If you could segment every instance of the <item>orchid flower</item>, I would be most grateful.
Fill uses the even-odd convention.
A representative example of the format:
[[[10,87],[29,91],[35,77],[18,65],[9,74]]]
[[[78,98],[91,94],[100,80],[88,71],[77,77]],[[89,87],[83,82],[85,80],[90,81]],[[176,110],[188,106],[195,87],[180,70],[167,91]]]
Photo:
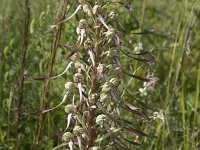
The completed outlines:
[[[72,118],[74,113],[75,113],[76,109],[74,105],[70,104],[69,103],[66,107],[65,105],[65,112],[68,114],[67,119],[67,126],[65,130],[67,130],[70,124],[70,122]]]
[[[81,19],[79,22],[79,26],[77,27],[76,31],[78,35],[77,43],[78,42],[80,41],[79,47],[83,42],[83,40],[86,35],[86,29],[88,25],[87,26],[87,21],[85,19]]]
[[[73,130],[73,133],[76,135],[78,143],[79,149],[80,150],[82,150],[82,145],[81,136],[84,132],[84,129],[83,128],[79,126],[75,126]]]

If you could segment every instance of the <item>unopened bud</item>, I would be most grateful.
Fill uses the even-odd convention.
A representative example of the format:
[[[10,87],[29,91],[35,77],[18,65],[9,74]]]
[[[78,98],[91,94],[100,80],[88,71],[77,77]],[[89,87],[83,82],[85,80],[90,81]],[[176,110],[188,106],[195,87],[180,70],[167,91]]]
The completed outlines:
[[[79,26],[77,26],[81,29],[83,29],[87,27],[87,21],[85,19],[81,19],[79,22]]]
[[[90,18],[92,15],[92,9],[91,11],[92,7],[91,9],[90,6],[86,4],[84,5],[83,6],[83,10]]]
[[[80,73],[76,73],[74,76],[74,81],[77,82],[78,82],[84,79],[84,76]]]
[[[84,129],[83,128],[79,126],[75,126],[73,130],[73,133],[77,135],[83,134],[84,133]]]
[[[117,13],[112,11],[108,16],[110,19],[118,19],[118,14]]]
[[[69,142],[74,136],[72,133],[68,132],[64,133],[62,137],[65,142]]]
[[[99,6],[97,5],[95,5],[92,10],[92,11],[94,15],[97,15],[99,10]]]
[[[120,82],[118,78],[113,78],[109,81],[115,86],[119,85]]]
[[[93,42],[89,39],[87,39],[84,43],[84,49],[93,48]]]
[[[93,93],[89,94],[89,97],[88,98],[90,103],[93,104],[95,103],[97,95],[97,93]]]
[[[104,71],[105,65],[106,64],[99,64],[97,68],[98,72],[102,73]]]
[[[67,104],[69,105],[65,106],[65,112],[68,113],[72,113],[76,111],[75,105],[74,107],[72,104]]]
[[[117,56],[117,51],[118,53],[117,49],[113,48],[112,48],[107,52],[107,56],[112,58],[116,56]]]
[[[96,119],[96,124],[100,125],[104,124],[102,123],[108,118],[103,114],[99,115],[98,115]]]
[[[114,73],[116,74],[120,74],[122,71],[123,70],[119,67],[117,67],[116,69],[115,67]]]
[[[106,82],[102,87],[102,92],[106,92],[110,91],[111,87],[111,83],[110,82]]]
[[[109,95],[107,93],[103,92],[102,94],[101,92],[100,98],[100,102],[105,102],[108,98],[109,100]]]
[[[66,90],[71,92],[72,91],[76,88],[75,87],[74,83],[70,82],[67,82],[65,85]]]

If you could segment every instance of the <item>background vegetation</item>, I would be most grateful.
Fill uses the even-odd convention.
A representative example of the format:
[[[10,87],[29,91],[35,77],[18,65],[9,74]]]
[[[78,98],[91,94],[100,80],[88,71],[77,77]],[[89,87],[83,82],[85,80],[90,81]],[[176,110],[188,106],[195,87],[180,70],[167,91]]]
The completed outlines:
[[[62,99],[64,92],[64,84],[72,78],[72,74],[68,73],[61,78],[51,82],[24,80],[24,91],[21,91],[20,85],[22,78],[22,67],[26,76],[36,77],[41,76],[56,75],[64,70],[66,63],[61,63],[61,60],[64,55],[69,54],[70,50],[64,48],[64,44],[75,44],[76,40],[75,30],[78,23],[77,16],[62,27],[61,36],[59,35],[59,31],[50,29],[50,25],[54,24],[63,18],[65,12],[67,17],[75,10],[75,6],[72,1],[67,2],[62,0],[38,0],[30,1],[30,16],[29,37],[26,36],[24,25],[25,15],[27,15],[25,9],[25,4],[21,1],[5,0],[1,0],[0,11],[0,96],[0,123],[1,127],[0,134],[0,149],[4,150],[9,149],[15,149],[18,144],[18,149],[33,149],[37,133],[40,132],[39,143],[41,149],[50,149],[58,145],[61,140],[58,135],[66,128],[66,116],[63,106],[51,112],[47,113],[45,121],[37,113],[41,107],[45,107],[50,108],[57,105]],[[135,0],[133,3],[133,11],[130,12],[126,9],[119,7],[114,7],[115,10],[120,13],[120,23],[125,27],[126,31],[121,30],[124,37],[131,45],[142,43],[145,49],[154,48],[152,57],[156,62],[154,68],[155,75],[159,79],[154,91],[145,96],[138,94],[139,88],[143,85],[133,80],[129,82],[134,88],[137,98],[158,109],[164,113],[165,117],[165,121],[156,120],[152,122],[139,125],[145,131],[158,137],[154,139],[145,138],[137,139],[145,145],[137,149],[163,149],[167,150],[188,149],[200,149],[200,94],[200,32],[200,0],[156,0],[152,1],[148,0]],[[141,35],[133,34],[131,39],[127,39],[125,35],[153,29],[155,30],[150,34],[145,34]],[[21,61],[23,50],[26,50],[26,43],[24,42],[27,37],[28,40],[25,62]],[[21,104],[20,102],[22,115],[18,118],[19,99],[20,93],[23,98]],[[127,68],[136,68],[139,66],[138,62],[127,63]],[[56,50],[55,60],[53,61],[52,50]],[[55,39],[59,39],[58,43]],[[131,99],[130,102],[135,103]]]

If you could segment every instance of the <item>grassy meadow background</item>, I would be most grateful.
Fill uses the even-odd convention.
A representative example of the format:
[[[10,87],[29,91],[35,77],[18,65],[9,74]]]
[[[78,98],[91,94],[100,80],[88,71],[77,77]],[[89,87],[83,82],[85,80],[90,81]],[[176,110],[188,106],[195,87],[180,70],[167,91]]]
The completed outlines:
[[[165,116],[164,121],[158,120],[139,125],[145,132],[156,135],[158,138],[145,138],[137,139],[145,146],[133,148],[144,150],[196,150],[200,149],[200,48],[200,0],[133,0],[133,12],[120,7],[113,7],[119,14],[119,22],[125,27],[126,32],[122,30],[122,37],[130,43],[135,44],[142,43],[145,49],[154,48],[151,58],[156,61],[155,65],[150,67],[154,74],[159,79],[154,91],[145,96],[137,94],[137,98],[157,109],[163,112]],[[22,93],[23,101],[21,105],[22,115],[19,121],[19,132],[16,131],[16,112],[18,104],[21,65],[20,64],[21,51],[23,48],[23,32],[24,8],[23,0],[0,0],[0,104],[0,150],[10,150],[15,149],[18,144],[18,149],[23,150],[33,149],[36,132],[40,118],[35,112],[40,110],[42,98],[47,97],[47,109],[56,106],[61,100],[64,93],[64,86],[65,82],[71,80],[73,75],[68,73],[61,78],[50,82],[25,80]],[[69,16],[76,8],[72,0],[63,6],[64,0],[30,0],[30,21],[28,43],[24,67],[24,75],[34,77],[47,76],[49,73],[49,64],[51,57],[52,44],[56,36],[56,31],[51,29],[50,26],[56,23],[64,14],[63,8],[67,8],[66,16]],[[45,120],[42,124],[39,143],[39,149],[44,150],[51,149],[61,142],[57,135],[65,129],[66,125],[66,116],[63,106],[47,114]],[[65,43],[74,45],[76,42],[76,27],[80,16],[76,16],[62,27],[61,34],[57,45],[55,59],[52,66],[52,74],[55,75],[63,71],[67,62],[61,63],[61,59],[63,55],[69,54],[69,50],[63,47]],[[134,81],[129,82],[135,90],[131,92],[137,93],[142,84]],[[140,65],[137,61],[130,63],[125,63],[127,68],[131,68],[135,69]],[[128,34],[154,29],[154,33],[142,35]],[[48,90],[47,95],[43,94],[45,89]]]

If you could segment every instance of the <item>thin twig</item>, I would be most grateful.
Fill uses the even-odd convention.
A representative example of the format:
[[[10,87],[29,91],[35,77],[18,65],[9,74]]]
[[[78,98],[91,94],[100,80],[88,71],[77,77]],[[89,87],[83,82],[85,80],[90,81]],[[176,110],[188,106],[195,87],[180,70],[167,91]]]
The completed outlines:
[[[57,46],[60,39],[61,33],[62,28],[63,24],[61,24],[57,26],[53,41],[51,45],[51,52],[50,59],[48,65],[48,76],[49,78],[52,74],[52,71],[56,55],[57,50]],[[39,120],[36,131],[35,136],[34,145],[34,149],[37,150],[39,146],[39,142],[42,128],[43,127],[46,116],[46,114],[41,114],[40,113]],[[49,89],[50,81],[46,81],[43,92],[44,93],[41,99],[40,104],[40,111],[42,111],[46,109],[48,104]],[[61,13],[60,12],[60,16],[57,22],[59,22],[65,19],[66,12],[67,6],[67,0],[64,0]]]

